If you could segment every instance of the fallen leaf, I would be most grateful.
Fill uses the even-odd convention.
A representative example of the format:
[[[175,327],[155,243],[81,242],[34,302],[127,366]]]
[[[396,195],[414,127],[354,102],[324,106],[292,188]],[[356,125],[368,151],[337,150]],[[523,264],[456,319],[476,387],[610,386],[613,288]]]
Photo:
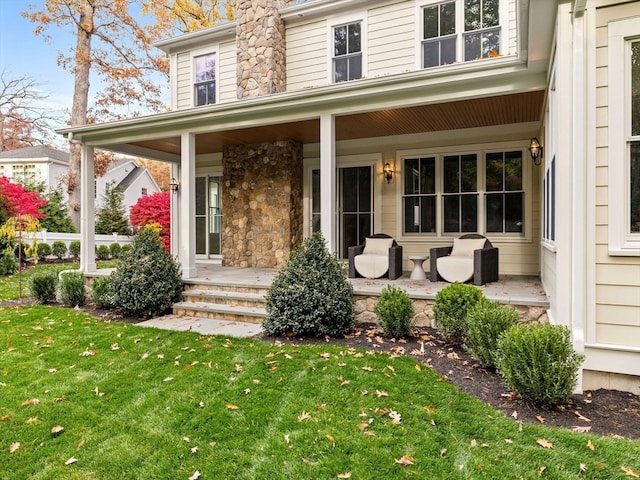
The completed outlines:
[[[515,420],[516,419],[518,418],[518,414],[517,411],[514,410],[512,414],[511,413],[511,418],[512,416]]]
[[[200,472],[196,470],[192,476],[190,476],[188,480],[195,480],[199,479],[200,476]]]
[[[545,418],[541,416],[536,416],[536,419],[542,424],[544,424],[545,420]]]
[[[173,377],[167,377],[163,379],[163,382],[169,382],[173,380]]]
[[[513,444],[513,440],[511,439],[505,439],[505,441],[504,439],[505,443],[509,444]]]
[[[546,469],[546,467],[545,466],[541,466],[539,470],[538,471],[538,476],[542,476],[542,475]]]
[[[427,405],[423,407],[424,410],[430,413],[434,413],[436,412],[436,408],[430,405]]]
[[[30,424],[37,423],[38,419],[38,417],[31,417],[25,421],[26,424]]]
[[[184,441],[188,443],[190,442],[190,438],[186,436],[185,436],[181,439]]]
[[[590,441],[592,440],[588,440],[587,445],[587,446],[590,450],[595,451],[595,445]]]
[[[442,448],[440,451],[440,457],[444,457],[446,455],[447,451],[447,449],[446,448]]]
[[[333,445],[335,448],[335,440],[333,436],[329,434],[325,435],[326,437]]]
[[[65,463],[65,465],[69,465],[77,462],[78,460],[74,457],[70,457]]]
[[[585,433],[590,431],[592,427],[590,426],[574,426],[573,425],[572,430],[578,432]]]
[[[311,416],[308,412],[304,411],[297,417],[299,422],[310,419],[311,417]]]
[[[340,474],[339,475],[338,473],[337,478],[342,479],[347,479],[351,478],[351,472],[345,472]]]
[[[373,368],[369,366],[364,366],[363,365],[362,370],[371,372],[372,370],[373,372]]]
[[[385,391],[376,390],[376,393],[377,397],[388,397],[388,393]]]
[[[419,364],[415,364],[414,366],[417,371],[421,371],[421,368]]]
[[[620,466],[621,470],[625,473],[626,476],[630,476],[636,478],[640,478],[640,474],[639,474],[630,468],[624,466]]]
[[[284,437],[285,442],[288,444],[290,443],[290,438],[289,434],[285,434]]]
[[[476,447],[477,445],[477,443],[476,439],[472,439],[470,443],[471,448],[472,447]]]
[[[541,439],[537,439],[536,443],[543,447],[544,448],[552,449],[554,448],[553,443],[552,443],[547,440],[543,438],[539,438]]]
[[[5,415],[1,417],[0,416],[0,421],[4,421],[8,420],[12,418],[12,415],[11,414],[7,414]]]
[[[587,469],[586,465],[584,463],[580,463],[580,464],[579,468],[581,472],[585,472]]]
[[[39,399],[35,398],[27,400],[26,400],[23,402],[22,402],[21,406],[37,405],[40,403]]]
[[[13,442],[9,447],[9,451],[10,453],[14,453],[20,446],[21,445],[20,442]]]
[[[414,464],[414,460],[411,456],[407,455],[403,455],[400,459],[395,459],[395,463],[405,466]]]
[[[191,452],[192,454],[196,454],[198,452],[198,448],[199,447],[195,446],[191,448]]]
[[[57,436],[64,431],[64,427],[61,426],[61,425],[57,425],[53,427],[52,426],[51,433],[54,437]]]
[[[578,412],[576,411],[573,412],[579,419],[580,420],[588,422],[591,422],[591,420],[586,417],[585,417]]]

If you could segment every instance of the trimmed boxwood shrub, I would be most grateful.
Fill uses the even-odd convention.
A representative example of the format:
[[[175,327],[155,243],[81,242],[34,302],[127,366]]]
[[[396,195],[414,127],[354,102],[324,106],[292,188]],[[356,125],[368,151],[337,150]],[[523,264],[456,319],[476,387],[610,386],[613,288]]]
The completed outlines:
[[[18,270],[18,261],[15,255],[12,250],[2,250],[0,253],[0,276],[3,276],[15,274]]]
[[[38,243],[38,253],[37,251],[39,261],[44,261],[48,256],[52,255],[52,247],[47,243]]]
[[[97,277],[92,280],[91,287],[91,298],[96,307],[103,309],[108,309],[113,308],[113,286],[111,277]]]
[[[85,304],[85,279],[83,273],[68,272],[60,272],[58,287],[58,297],[60,302],[65,305],[73,307],[77,306],[81,306]]]
[[[81,247],[80,241],[76,240],[70,242],[68,249],[69,254],[75,261],[79,258]]]
[[[497,365],[510,389],[527,401],[540,406],[550,406],[566,403],[577,383],[577,373],[584,356],[576,353],[571,345],[569,328],[563,326],[537,323],[517,325],[511,328],[499,338],[498,344]]]
[[[46,304],[56,300],[56,291],[58,280],[57,274],[53,272],[36,272],[28,279],[28,289],[31,296],[41,303]]]
[[[54,241],[52,245],[52,254],[58,258],[60,261],[66,255],[68,250],[66,245],[65,242],[61,241],[57,240],[59,241]]]
[[[122,248],[120,244],[116,242],[109,244],[109,248],[110,256],[115,259],[116,259],[120,257],[122,252]]]
[[[406,291],[389,284],[382,291],[374,307],[374,311],[378,318],[383,329],[385,336],[395,338],[402,338],[408,335],[414,323],[414,306]]]
[[[263,327],[268,335],[281,335],[287,333],[305,336],[324,336],[339,337],[351,331],[355,323],[355,315],[352,296],[353,288],[346,278],[345,268],[333,253],[328,251],[321,233],[317,232],[302,242],[301,246],[293,251],[287,263],[279,272],[266,294],[266,303],[267,315],[263,323]]]
[[[108,246],[106,245],[99,245],[95,247],[96,255],[96,256],[98,260],[105,260],[109,259],[110,254],[110,250]]]
[[[515,309],[496,302],[484,299],[479,302],[467,313],[463,337],[465,349],[485,367],[495,367],[498,348],[498,340],[501,334],[507,331],[518,323],[519,315]]]
[[[478,288],[472,285],[456,282],[444,288],[437,293],[433,307],[435,324],[446,340],[451,343],[458,344],[462,343],[464,334],[465,322],[467,312],[477,304],[484,296]]]
[[[131,249],[122,255],[122,261],[110,276],[113,290],[112,306],[124,315],[152,317],[163,313],[170,309],[172,305],[180,299],[182,288],[181,270],[180,266],[175,260],[164,248],[156,230],[146,225],[134,237]]]

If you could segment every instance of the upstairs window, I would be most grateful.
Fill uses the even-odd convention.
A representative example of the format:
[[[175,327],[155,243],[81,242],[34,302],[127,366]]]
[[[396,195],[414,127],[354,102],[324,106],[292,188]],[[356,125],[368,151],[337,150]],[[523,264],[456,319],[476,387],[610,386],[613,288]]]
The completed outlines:
[[[333,79],[334,83],[362,78],[362,22],[355,22],[334,27],[333,32]]]
[[[195,67],[194,102],[196,106],[212,104],[216,103],[216,53],[194,57]]]
[[[143,196],[147,196],[148,195],[148,191],[147,188],[143,187],[142,187],[141,191],[141,195]]]
[[[450,0],[427,5],[422,8],[422,66],[426,68],[499,56],[501,40],[500,0]]]

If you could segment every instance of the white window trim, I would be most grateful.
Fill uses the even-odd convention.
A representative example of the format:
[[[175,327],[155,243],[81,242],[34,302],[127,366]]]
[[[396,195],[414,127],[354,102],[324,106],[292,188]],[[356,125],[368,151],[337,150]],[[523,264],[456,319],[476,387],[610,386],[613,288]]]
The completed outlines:
[[[190,105],[195,108],[205,107],[209,105],[216,105],[220,103],[220,52],[219,45],[215,45],[190,51],[191,76],[190,81],[190,91],[189,95],[190,101]],[[214,104],[200,105],[199,106],[195,104],[195,72],[196,74],[195,61],[196,57],[211,54],[216,54],[215,79],[216,84],[215,89],[216,100]]]
[[[362,79],[367,78],[368,74],[368,39],[367,12],[363,11],[344,16],[331,17],[327,19],[327,31],[326,35],[327,39],[327,81],[329,85],[335,84],[333,74],[334,44],[334,36],[333,31],[335,27],[356,22],[361,22],[361,42],[362,64]]]
[[[494,62],[498,59],[507,56],[509,43],[508,42],[509,18],[508,1],[504,0],[500,0],[499,11],[499,22],[501,30],[500,45],[500,56],[495,58],[489,58],[467,61],[463,61],[463,50],[462,41],[464,30],[464,24],[463,20],[464,16],[463,11],[464,0],[454,0],[456,4],[456,57],[458,61],[449,65],[443,65],[436,67],[429,67],[428,70],[436,69],[451,68],[461,65],[472,65],[483,64],[486,62]],[[422,8],[429,6],[444,3],[450,0],[415,0],[415,53],[415,68],[418,70],[426,70],[422,63],[423,17]]]
[[[525,143],[521,142],[504,142],[470,145],[464,147],[450,146],[439,148],[400,150],[396,152],[396,170],[398,190],[398,198],[396,216],[398,218],[396,235],[399,240],[408,241],[413,241],[417,240],[431,242],[453,241],[453,238],[465,234],[445,234],[442,229],[442,203],[439,199],[436,204],[436,234],[426,233],[404,233],[403,212],[404,159],[419,157],[436,157],[436,191],[438,198],[442,198],[443,181],[442,174],[442,158],[450,154],[461,155],[474,153],[478,155],[478,171],[480,175],[478,179],[478,232],[487,236],[492,242],[513,243],[530,243],[532,239],[533,226],[532,179],[532,162],[530,157],[527,153],[528,139]],[[486,153],[511,150],[522,150],[523,168],[524,214],[524,231],[520,234],[492,232],[485,232],[486,227],[485,216],[485,197],[486,191],[484,171]]]
[[[630,137],[630,92],[629,51],[631,39],[640,39],[640,24],[637,17],[608,23],[608,96],[609,100],[608,111],[608,170],[609,174],[608,197],[608,254],[614,256],[640,256],[640,234],[629,232],[630,206],[630,169],[628,144]]]

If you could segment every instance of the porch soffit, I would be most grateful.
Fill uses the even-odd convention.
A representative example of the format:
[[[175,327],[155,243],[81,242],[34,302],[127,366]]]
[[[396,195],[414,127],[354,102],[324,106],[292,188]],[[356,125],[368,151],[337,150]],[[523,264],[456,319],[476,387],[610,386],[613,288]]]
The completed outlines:
[[[336,116],[336,137],[337,141],[442,131],[540,121],[545,94],[542,90],[528,92],[393,109],[388,109],[340,116]],[[249,144],[283,140],[295,140],[305,144],[318,143],[320,139],[319,120],[308,120],[196,134],[196,154],[203,154],[221,152],[225,145]],[[130,143],[134,146],[176,155],[180,155],[180,136],[173,136]]]

